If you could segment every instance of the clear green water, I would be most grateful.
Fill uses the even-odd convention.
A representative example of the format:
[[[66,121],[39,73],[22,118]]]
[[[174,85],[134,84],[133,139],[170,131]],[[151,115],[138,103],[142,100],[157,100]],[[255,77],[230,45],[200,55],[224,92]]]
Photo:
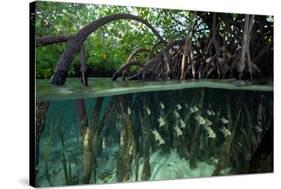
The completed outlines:
[[[133,181],[175,179],[201,177],[216,175],[229,175],[256,172],[267,172],[273,168],[269,165],[253,167],[252,164],[255,153],[261,144],[262,139],[270,128],[273,127],[273,84],[266,84],[246,82],[240,82],[232,80],[216,81],[207,80],[182,82],[176,81],[155,82],[123,81],[113,82],[108,79],[94,79],[89,81],[90,88],[82,88],[78,79],[68,79],[65,87],[58,87],[50,86],[48,81],[37,81],[37,101],[48,101],[49,105],[46,114],[45,126],[40,138],[38,153],[38,165],[37,182],[39,186],[46,186],[72,184],[83,184],[85,166],[83,162],[85,158],[83,146],[85,142],[80,135],[81,117],[79,113],[79,103],[84,105],[89,127],[93,128],[97,131],[92,141],[92,158],[91,175],[88,183],[111,183]],[[65,172],[68,177],[67,181]]]

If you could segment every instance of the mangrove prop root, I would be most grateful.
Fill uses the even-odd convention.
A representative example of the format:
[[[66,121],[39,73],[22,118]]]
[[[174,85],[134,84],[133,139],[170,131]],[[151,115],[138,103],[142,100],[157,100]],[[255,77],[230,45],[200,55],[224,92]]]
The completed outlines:
[[[186,58],[188,61],[186,62],[192,65],[192,74],[194,78],[195,76],[195,69],[193,63],[194,65],[193,59],[192,44],[190,39],[191,37],[193,26],[194,19],[194,15],[193,13],[190,19],[188,31],[186,36],[185,41],[183,53],[182,58],[180,74],[180,80],[184,80],[185,78],[185,68]]]
[[[240,60],[239,59],[238,66],[239,77],[241,80],[242,76],[242,75],[246,67],[247,66],[248,66],[248,70],[250,74],[250,79],[253,79],[253,68],[255,67],[253,62],[251,61],[250,54],[250,50],[251,32],[254,22],[254,16],[252,15],[245,15],[244,27],[243,34],[242,44]],[[255,69],[258,70],[260,69]]]
[[[47,180],[50,186],[52,186],[51,177],[49,173],[49,155],[52,143],[54,133],[58,125],[59,120],[58,120],[55,126],[52,123],[50,126],[50,132],[47,145],[46,146],[44,150],[43,158],[44,158],[45,169],[44,172]]]
[[[224,145],[223,151],[220,159],[219,160],[213,173],[212,176],[218,176],[222,170],[223,170],[225,165],[229,158],[232,145],[235,137],[236,131],[238,127],[240,119],[240,117],[242,110],[242,106],[240,106],[238,111],[236,115],[236,116],[235,120],[232,120],[231,115],[231,111],[229,106],[228,108],[228,112],[229,120],[231,120],[229,124],[232,124],[232,121],[234,121],[233,124],[234,125],[229,127],[231,128],[232,126],[233,130],[230,136],[227,137],[225,142]],[[237,104],[240,105],[242,101],[242,99],[241,98],[239,103],[239,99]]]
[[[135,120],[134,133],[136,143],[136,147],[135,164],[135,181],[138,181],[139,179],[139,167],[140,151],[141,145],[139,133],[141,132],[141,123],[140,110],[139,105],[140,107],[139,97],[137,97],[132,108],[134,107],[135,112],[134,116]]]
[[[80,133],[82,140],[83,140],[86,133],[86,132],[88,125],[88,120],[86,112],[84,99],[78,99],[77,102],[77,107],[79,115],[80,121]]]
[[[147,57],[150,59],[144,62],[128,61],[138,54],[133,52],[128,58],[126,64],[122,66],[113,75],[112,80],[116,80],[123,72],[123,80],[127,77],[128,66],[137,64],[137,74],[133,73],[129,79],[135,79],[164,80],[175,79],[200,78],[226,78],[231,77],[251,79],[256,75],[262,77],[260,66],[265,66],[261,57],[272,56],[272,39],[267,39],[271,32],[272,27],[269,22],[259,16],[247,15],[237,18],[237,25],[232,22],[236,22],[230,16],[215,13],[205,14],[191,12],[189,27],[186,28],[187,35],[183,41],[184,46],[177,44],[173,44],[169,49],[169,45],[149,22],[140,17],[129,14],[116,14],[105,16],[94,21],[79,30],[75,34],[49,37],[36,37],[36,47],[57,43],[68,42],[65,49],[58,62],[51,79],[51,83],[57,85],[63,85],[66,80],[67,74],[75,54],[80,51],[81,47],[89,35],[101,27],[113,21],[122,19],[137,21],[147,26],[156,36],[159,42],[152,46],[150,55]],[[264,29],[265,34],[252,34],[253,28],[263,28],[264,24],[269,24],[269,29]],[[209,31],[211,36],[201,37],[195,37],[201,35],[200,31]],[[253,48],[250,42],[254,40],[257,39],[262,43]],[[198,22],[203,25],[207,26],[199,30]],[[158,54],[158,47],[162,44],[163,48]],[[82,71],[82,79],[85,80],[85,72]],[[251,53],[255,57],[251,61]],[[229,29],[234,26],[235,29]],[[224,31],[223,33],[221,28],[222,26]],[[85,81],[83,83],[87,85]]]
[[[85,49],[84,44],[82,44],[80,50],[80,65],[81,81],[82,85],[86,87],[88,86],[87,70],[87,67],[85,59]]]
[[[99,111],[100,111],[103,100],[102,96],[101,98],[97,98],[93,113],[93,126],[88,126],[86,129],[85,135],[83,139],[83,146],[84,154],[83,165],[84,169],[83,170],[84,173],[83,182],[86,184],[90,182],[90,180],[93,166],[94,167],[96,166],[92,164],[97,161],[95,161],[96,155],[95,153],[96,149],[96,145],[94,145],[94,149],[93,147],[93,143],[95,144],[95,135],[97,131],[99,125],[100,125],[98,120]]]
[[[122,116],[122,120],[123,124],[120,135],[120,147],[119,156],[117,164],[117,178],[118,182],[122,182],[127,181],[130,179],[131,173],[131,167],[133,159],[133,156],[134,158],[136,153],[135,151],[136,147],[136,143],[134,133],[132,127],[131,121],[129,116],[126,112],[128,108],[128,103],[126,103],[124,97],[122,96],[118,96],[119,103],[118,104],[118,108]]]
[[[151,174],[149,158],[150,156],[150,144],[151,146],[150,137],[150,132],[151,128],[150,123],[151,125],[149,118],[144,109],[142,111],[142,125],[143,143],[143,153],[144,163],[141,178],[143,180],[147,180],[150,178]],[[145,100],[144,103],[144,104],[148,104]],[[148,97],[147,95],[146,97]]]
[[[112,104],[113,101],[114,103],[114,97],[110,102],[105,111],[100,121],[98,123],[98,117],[95,117],[94,120],[95,127],[94,128],[93,145],[92,150],[93,148],[92,168],[94,172],[94,182],[95,184],[97,180],[96,177],[96,173],[97,163],[96,157],[98,153],[98,149],[100,148],[100,144],[103,137],[104,137],[103,130],[109,122],[111,114],[113,113],[114,107]],[[101,108],[97,108],[98,111]]]
[[[40,101],[36,101],[36,135],[36,161],[35,159],[36,172],[38,172],[38,161],[40,150],[40,145],[39,145],[41,133],[43,132],[45,125],[46,118],[47,114],[47,111],[49,106],[49,102],[47,100],[44,100]]]
[[[67,185],[69,185],[73,184],[72,181],[71,168],[70,161],[69,163],[69,167],[67,161],[65,154],[65,152],[64,137],[63,132],[61,132],[60,135],[61,144],[62,148],[62,163],[64,175],[65,181],[66,186]]]
[[[41,101],[36,101],[36,139],[39,143],[39,140],[40,136],[43,131],[45,124],[46,117],[48,108],[49,106],[49,102],[47,100],[43,100]]]
[[[83,162],[84,168],[84,182],[85,184],[89,183],[91,175],[92,165],[93,160],[92,153],[92,149],[93,133],[93,129],[90,127],[88,127],[86,131],[86,133],[83,141],[84,157],[84,164]]]
[[[121,66],[114,74],[112,77],[113,82],[114,81],[118,79],[117,78],[121,75],[120,74],[127,70],[129,66],[137,64],[139,62],[133,61],[133,58],[138,54],[144,52],[151,53],[151,50],[143,48],[140,48],[136,49],[131,53],[127,59],[126,63],[122,65]]]
[[[194,131],[194,136],[191,148],[191,152],[190,165],[190,169],[192,170],[197,168],[197,160],[196,162],[197,158],[198,160],[197,153],[196,149],[197,150],[200,144],[200,127],[198,126],[197,125]],[[199,113],[202,115],[202,111],[204,103],[205,95],[205,91],[201,89],[199,97],[198,104]]]

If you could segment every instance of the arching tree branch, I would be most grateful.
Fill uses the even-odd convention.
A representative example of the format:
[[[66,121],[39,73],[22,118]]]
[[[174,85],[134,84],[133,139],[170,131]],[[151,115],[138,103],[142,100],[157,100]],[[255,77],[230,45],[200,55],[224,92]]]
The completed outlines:
[[[75,35],[63,35],[59,36],[50,36],[40,37],[36,37],[36,47],[40,47],[53,44],[58,43],[67,42],[75,37],[73,36]]]
[[[152,52],[148,49],[140,48],[141,49],[136,49],[131,53],[127,59],[126,63],[121,66],[114,74],[112,77],[113,82],[114,81],[117,80],[117,79],[123,71],[127,69],[130,66],[136,63],[137,62],[134,62],[132,61],[135,56],[139,53],[144,52]]]
[[[160,41],[164,41],[160,34],[156,31],[152,25],[145,20],[140,17],[129,14],[113,14],[115,15],[106,16],[99,19],[93,22],[79,30],[73,39],[69,41],[69,42],[65,50],[61,56],[57,65],[55,69],[55,71],[51,79],[51,83],[55,85],[62,85],[65,83],[66,79],[67,72],[69,68],[75,53],[77,53],[80,49],[81,44],[85,41],[88,36],[102,26],[115,20],[125,19],[130,20],[134,20],[140,22],[144,24],[158,37]]]

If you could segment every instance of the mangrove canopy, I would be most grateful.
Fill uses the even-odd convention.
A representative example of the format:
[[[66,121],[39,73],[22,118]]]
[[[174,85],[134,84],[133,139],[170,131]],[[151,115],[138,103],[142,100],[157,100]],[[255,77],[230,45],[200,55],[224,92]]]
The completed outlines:
[[[135,79],[140,80],[183,80],[191,78],[211,78],[224,79],[228,78],[247,79],[272,79],[273,75],[273,16],[251,15],[228,13],[200,12],[181,10],[173,10],[150,8],[126,7],[96,5],[37,2],[35,27],[36,31],[36,78],[50,79],[52,84],[63,85],[68,77],[112,77],[112,80],[117,80],[120,75],[123,80]]]

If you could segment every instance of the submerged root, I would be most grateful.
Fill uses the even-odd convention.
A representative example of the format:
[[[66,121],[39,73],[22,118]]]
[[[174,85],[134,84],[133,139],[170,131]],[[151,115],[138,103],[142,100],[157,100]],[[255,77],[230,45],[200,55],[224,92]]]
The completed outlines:
[[[237,130],[239,126],[241,111],[242,113],[242,106],[240,107],[236,115],[235,120],[232,120],[230,105],[228,102],[228,119],[231,120],[228,124],[230,124],[230,128],[231,126],[233,129],[230,136],[227,136],[224,144],[223,151],[220,158],[212,175],[213,176],[218,176],[220,173],[225,167],[225,165],[229,158],[231,150],[231,148],[233,145],[234,138]],[[242,100],[241,100],[236,104],[241,104]]]

